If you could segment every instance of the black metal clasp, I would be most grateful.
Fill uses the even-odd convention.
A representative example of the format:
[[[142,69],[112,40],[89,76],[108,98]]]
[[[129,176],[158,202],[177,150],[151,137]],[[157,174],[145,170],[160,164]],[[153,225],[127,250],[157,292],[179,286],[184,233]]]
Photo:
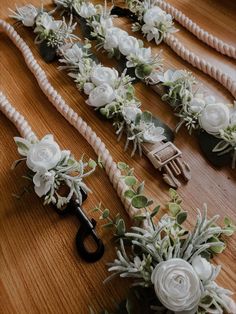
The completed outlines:
[[[82,209],[77,200],[73,199],[63,211],[57,209],[57,211],[60,215],[63,214],[72,213],[79,218],[81,224],[76,236],[76,244],[78,252],[82,259],[83,259],[87,262],[95,262],[99,260],[103,255],[105,250],[104,245],[102,241],[95,232],[96,222],[94,219],[89,219]],[[85,243],[86,238],[88,238],[91,237],[95,243],[96,247],[96,251],[90,251],[86,248]],[[87,198],[87,194],[81,190],[82,195],[83,197],[82,201],[84,202]]]

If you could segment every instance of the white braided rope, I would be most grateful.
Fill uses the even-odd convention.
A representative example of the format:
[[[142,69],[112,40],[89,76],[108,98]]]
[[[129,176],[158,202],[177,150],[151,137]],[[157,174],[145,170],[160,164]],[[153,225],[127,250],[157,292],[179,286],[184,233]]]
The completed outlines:
[[[197,24],[195,23],[185,15],[179,10],[174,7],[170,4],[162,0],[157,0],[157,3],[160,8],[173,16],[175,20],[192,33],[199,39],[222,54],[226,55],[229,57],[236,59],[236,48],[226,43],[215,36],[214,36],[203,29]]]
[[[226,88],[233,96],[235,99],[236,97],[236,81],[233,81],[229,76],[225,74],[218,68],[198,56],[183,46],[183,45],[176,37],[171,34],[167,34],[164,40],[167,45],[170,46],[172,50],[184,60],[203,72],[213,78]]]
[[[0,109],[5,116],[15,125],[22,137],[23,137],[30,141],[34,141],[38,140],[36,135],[32,130],[30,126],[24,116],[19,113],[10,103],[3,93],[0,90]]]
[[[129,189],[121,178],[121,173],[105,145],[102,141],[85,121],[71,108],[49,82],[45,73],[37,62],[28,46],[11,25],[0,19],[0,27],[7,35],[21,52],[29,69],[34,75],[41,89],[54,106],[72,126],[74,126],[92,147],[97,155],[101,157],[105,169],[113,186],[121,200],[128,214],[131,218],[137,215],[137,210],[131,206],[130,202],[124,195],[124,191]],[[19,131],[24,135],[28,133],[18,120],[17,112],[14,120],[10,120],[18,127],[20,127]],[[28,125],[26,122],[26,128]]]

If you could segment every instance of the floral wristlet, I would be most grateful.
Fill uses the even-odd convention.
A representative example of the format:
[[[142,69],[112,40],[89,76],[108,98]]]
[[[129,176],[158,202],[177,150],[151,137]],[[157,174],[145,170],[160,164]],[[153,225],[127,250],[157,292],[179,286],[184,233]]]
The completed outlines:
[[[180,150],[169,141],[173,140],[173,136],[172,132],[165,124],[155,117],[149,112],[142,112],[140,108],[140,103],[134,94],[134,90],[131,84],[132,79],[124,72],[120,76],[116,70],[108,68],[96,63],[96,59],[89,51],[90,44],[82,46],[78,43],[73,44],[69,42],[72,36],[68,40],[66,37],[63,43],[54,48],[56,54],[61,56],[60,60],[64,65],[60,68],[65,68],[70,71],[69,75],[73,77],[79,89],[84,91],[88,96],[87,104],[91,106],[97,108],[104,117],[112,120],[115,127],[118,139],[125,133],[127,137],[125,148],[126,149],[131,141],[133,144],[132,156],[137,149],[141,155],[143,151],[156,168],[163,171],[163,177],[166,182],[173,187],[180,187],[180,182],[177,177],[182,175],[185,181],[190,180],[190,173],[188,165],[180,160],[181,154]],[[36,27],[35,29],[44,29],[43,33],[51,34],[49,38],[44,37],[43,46],[51,45],[51,38],[57,37],[54,34],[56,28],[60,25],[60,21],[55,20],[46,12],[40,11],[34,19]],[[22,8],[17,9],[18,14],[27,11],[27,6]],[[29,15],[32,8],[30,5],[29,10]],[[38,37],[43,37],[39,32]],[[33,12],[39,12],[36,8]],[[49,27],[47,21],[51,21]],[[19,19],[16,12],[15,17]],[[21,21],[24,25],[24,20]]]
[[[146,83],[152,86],[155,91],[161,95],[163,100],[171,104],[177,116],[181,117],[179,126],[185,124],[190,133],[196,129],[199,135],[199,139],[200,145],[205,155],[213,165],[220,166],[227,164],[232,163],[232,168],[235,168],[236,154],[236,138],[235,105],[231,104],[223,104],[216,100],[213,96],[209,97],[205,96],[195,88],[196,80],[190,72],[179,70],[171,70],[163,71],[161,59],[159,55],[152,55],[151,48],[143,48],[143,42],[128,34],[119,28],[113,26],[112,18],[108,9],[100,5],[94,6],[91,2],[79,1],[55,0],[56,4],[64,9],[80,17],[80,21],[86,28],[86,34],[97,41],[97,48],[104,49],[110,57],[115,57],[119,59],[126,65],[127,69],[132,69],[132,74]]]

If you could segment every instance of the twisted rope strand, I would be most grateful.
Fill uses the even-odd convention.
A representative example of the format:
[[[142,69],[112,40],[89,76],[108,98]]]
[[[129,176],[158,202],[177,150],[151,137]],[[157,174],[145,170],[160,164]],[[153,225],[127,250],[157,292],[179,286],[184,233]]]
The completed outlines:
[[[107,174],[112,184],[123,204],[129,216],[132,218],[137,214],[137,209],[133,208],[129,200],[124,195],[124,191],[128,189],[127,186],[121,178],[121,173],[105,145],[102,141],[85,121],[71,108],[49,82],[45,73],[37,62],[28,46],[11,25],[0,19],[0,27],[12,41],[22,54],[28,67],[35,77],[40,87],[49,100],[53,105],[71,125],[75,127],[86,140],[93,148],[96,154],[101,157]],[[23,135],[29,134],[29,130],[26,132],[19,122],[16,114],[15,118],[11,121],[19,127]]]
[[[35,133],[32,130],[30,126],[24,116],[19,113],[10,103],[3,93],[0,90],[0,109],[5,116],[15,125],[21,135],[21,136],[30,141],[37,141],[37,137]]]
[[[170,4],[162,0],[157,0],[157,3],[160,8],[173,16],[175,20],[179,23],[203,42],[222,54],[232,58],[236,60],[236,48],[226,43],[215,36],[214,36],[203,29],[197,24],[195,23],[189,18],[179,10],[174,7]]]
[[[225,74],[218,68],[217,68],[208,62],[198,56],[183,46],[183,45],[176,37],[171,34],[167,34],[164,40],[167,45],[171,47],[172,50],[184,60],[203,72],[213,78],[221,84],[232,94],[235,99],[236,97],[236,81],[233,81],[229,76]]]

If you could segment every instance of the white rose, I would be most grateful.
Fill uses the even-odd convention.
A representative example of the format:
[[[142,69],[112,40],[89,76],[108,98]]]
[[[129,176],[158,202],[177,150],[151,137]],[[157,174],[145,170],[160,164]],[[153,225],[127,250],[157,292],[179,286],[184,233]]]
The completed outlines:
[[[67,49],[65,49],[64,53],[63,51],[63,56],[68,60],[73,63],[77,63],[78,62],[82,59],[83,55],[83,52],[81,48],[76,44],[74,44],[71,48]]]
[[[122,113],[124,117],[125,120],[132,122],[134,122],[136,118],[137,114],[141,114],[142,112],[139,108],[132,106],[127,106],[123,108]]]
[[[212,265],[204,258],[203,258],[199,255],[194,258],[192,262],[192,265],[199,278],[203,281],[207,281],[210,277],[212,273]]]
[[[139,43],[137,39],[135,37],[131,36],[126,36],[128,37],[121,37],[119,43],[119,49],[122,55],[128,56],[129,55],[132,53],[135,54],[135,53],[139,47]]]
[[[38,172],[34,175],[33,180],[35,193],[40,197],[47,194],[51,188],[54,182],[55,172],[53,171],[49,171],[51,172],[42,173]]]
[[[202,111],[203,110],[205,106],[205,101],[201,98],[195,97],[190,101],[189,106],[190,110],[194,113],[198,113]]]
[[[152,273],[151,279],[157,296],[160,301],[166,308],[171,310],[177,313],[183,313],[183,311],[189,311],[195,313],[197,307],[199,303],[201,296],[200,281],[192,266],[186,261],[182,259],[178,258],[174,258],[160,263],[156,266]]]
[[[230,125],[232,126],[236,126],[236,110],[232,112],[230,116]]]
[[[43,139],[36,143],[31,145],[28,152],[27,157],[26,163],[27,165],[32,171],[37,172],[45,172],[50,169],[54,168],[57,165],[61,158],[61,151],[59,146],[54,140],[52,135],[46,135]]]
[[[227,313],[230,314],[235,314],[236,312],[236,304],[233,299],[228,296],[229,295],[224,294],[219,296],[221,297],[221,298],[227,306]]]
[[[141,63],[148,63],[152,57],[152,55],[151,48],[141,48],[137,49],[134,53],[134,55],[138,58]]]
[[[143,138],[145,142],[153,143],[154,144],[163,140],[166,138],[163,134],[164,133],[164,129],[161,127],[157,127],[153,125],[153,126],[147,129],[143,134]]]
[[[35,22],[35,18],[36,18],[38,14],[38,10],[31,4],[29,4],[22,7],[18,8],[17,9],[17,13],[18,19],[22,22],[24,26],[29,27],[30,27],[34,26]]]
[[[114,49],[112,48],[117,48],[120,41],[122,37],[127,37],[128,35],[128,33],[116,27],[112,27],[108,29],[107,29],[105,37],[104,45],[104,49],[107,50]]]
[[[101,16],[100,20],[100,24],[102,28],[106,30],[113,27],[113,22],[111,17],[105,17]]]
[[[165,19],[166,13],[158,7],[156,5],[155,7],[148,9],[145,13],[143,17],[143,20],[145,24],[150,25],[152,26],[157,25]]]
[[[58,30],[61,26],[62,25],[62,21],[55,21],[53,17],[46,12],[44,12],[39,14],[36,20],[36,25],[38,26],[42,26],[45,30],[49,31],[50,30],[55,31],[53,30]]]
[[[86,19],[87,18],[89,18],[96,14],[96,10],[95,6],[91,3],[83,3],[80,8],[79,13],[80,16]]]
[[[202,129],[204,129],[206,132],[214,134],[219,132],[220,129],[224,129],[229,126],[229,121],[230,115],[229,108],[225,105],[221,103],[217,103],[215,104],[210,104],[205,107],[201,113],[199,117],[199,123]]]
[[[104,67],[100,65],[93,67],[91,74],[91,81],[97,86],[102,85],[100,84],[106,83],[114,87],[115,83],[118,78],[118,72],[114,69],[112,69],[108,67]]]
[[[93,83],[87,82],[85,83],[83,89],[84,87],[84,93],[87,95],[89,95],[91,92],[95,87],[95,85]]]
[[[86,103],[91,106],[96,107],[100,107],[112,102],[115,98],[115,94],[113,88],[109,85],[106,83],[105,83],[101,85],[92,90],[90,94],[89,93],[89,98],[87,102]]]

